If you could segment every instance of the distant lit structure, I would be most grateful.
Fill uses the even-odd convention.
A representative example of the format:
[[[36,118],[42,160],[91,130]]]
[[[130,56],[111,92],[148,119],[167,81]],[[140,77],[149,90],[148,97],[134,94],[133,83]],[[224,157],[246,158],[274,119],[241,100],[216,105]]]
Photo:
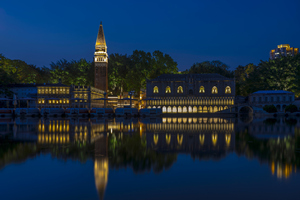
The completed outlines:
[[[65,108],[69,107],[69,100],[71,96],[70,93],[70,86],[65,85],[61,83],[53,84],[45,84],[47,83],[43,84],[37,85],[37,95],[38,107],[41,108],[49,107],[50,108]]]
[[[271,60],[279,58],[282,56],[293,56],[298,54],[299,52],[299,48],[294,48],[289,46],[291,45],[288,44],[280,44],[282,45],[278,45],[277,48],[270,51],[270,58]]]
[[[293,103],[295,98],[294,93],[288,91],[280,90],[264,90],[266,91],[261,90],[263,91],[258,91],[251,94],[250,93],[249,100],[250,105],[261,107],[263,107],[266,105],[274,105],[277,109],[277,111],[284,111],[285,107],[288,105]]]
[[[77,107],[79,106],[83,108],[90,108],[88,109],[95,108],[99,108],[104,106],[104,100],[93,100],[95,99],[104,98],[104,91],[90,86],[76,86],[72,85],[71,87],[71,91],[72,99],[79,99],[77,100],[73,100],[72,102],[72,106],[70,107]]]
[[[235,97],[235,84],[234,79],[229,78],[216,74],[164,74],[156,78],[148,81],[147,82],[147,100],[147,107],[156,108],[162,108],[163,113],[212,113],[224,110],[234,105]]]

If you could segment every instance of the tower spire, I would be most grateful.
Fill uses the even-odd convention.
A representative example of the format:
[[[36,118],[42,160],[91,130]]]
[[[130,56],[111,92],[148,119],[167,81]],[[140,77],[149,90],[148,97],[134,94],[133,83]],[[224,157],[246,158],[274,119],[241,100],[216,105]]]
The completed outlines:
[[[106,43],[103,29],[102,22],[101,20],[100,24],[97,37],[96,44],[96,49],[97,47],[98,46],[106,46]]]
[[[95,48],[94,58],[95,68],[95,87],[105,92],[106,93],[108,89],[108,59],[107,48],[104,33],[102,23],[101,21],[100,24],[96,41]]]

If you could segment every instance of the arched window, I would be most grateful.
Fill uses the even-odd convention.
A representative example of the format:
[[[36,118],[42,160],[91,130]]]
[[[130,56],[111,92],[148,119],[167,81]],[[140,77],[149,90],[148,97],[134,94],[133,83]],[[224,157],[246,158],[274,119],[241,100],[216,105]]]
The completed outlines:
[[[164,105],[162,108],[162,112],[165,113],[166,113],[166,107]]]
[[[212,89],[212,94],[217,94],[218,92],[218,90],[216,86],[215,85]]]
[[[197,107],[195,105],[193,108],[193,113],[197,113]]]
[[[171,89],[168,85],[166,88],[166,93],[171,93]]]
[[[231,94],[231,90],[230,86],[227,86],[225,89],[225,94]]]
[[[199,90],[199,93],[205,93],[205,89],[204,86],[201,86]]]
[[[159,93],[158,87],[156,85],[153,89],[153,93]]]
[[[182,86],[179,86],[177,90],[177,93],[183,93],[183,89]]]
[[[182,109],[180,105],[178,108],[178,113],[182,113]]]
[[[173,113],[177,113],[177,109],[174,105],[173,109]]]

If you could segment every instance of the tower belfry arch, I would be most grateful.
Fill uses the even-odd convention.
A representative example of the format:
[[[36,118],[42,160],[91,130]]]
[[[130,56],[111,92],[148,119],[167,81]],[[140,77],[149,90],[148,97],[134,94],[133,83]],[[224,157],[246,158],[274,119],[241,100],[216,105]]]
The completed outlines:
[[[94,61],[95,66],[94,81],[94,87],[104,91],[105,92],[107,92],[108,88],[108,60],[107,47],[106,43],[103,28],[102,23],[101,21],[99,28],[95,46]]]

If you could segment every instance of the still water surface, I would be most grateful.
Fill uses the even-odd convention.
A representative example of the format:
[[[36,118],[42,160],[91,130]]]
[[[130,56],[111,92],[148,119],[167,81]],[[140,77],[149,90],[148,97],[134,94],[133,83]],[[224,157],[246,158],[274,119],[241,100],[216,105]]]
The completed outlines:
[[[273,199],[298,199],[300,195],[299,187],[300,183],[299,169],[300,161],[300,118],[255,119],[215,118],[169,118],[145,119],[129,119],[119,118],[110,120],[98,119],[0,119],[0,199],[133,199]]]

